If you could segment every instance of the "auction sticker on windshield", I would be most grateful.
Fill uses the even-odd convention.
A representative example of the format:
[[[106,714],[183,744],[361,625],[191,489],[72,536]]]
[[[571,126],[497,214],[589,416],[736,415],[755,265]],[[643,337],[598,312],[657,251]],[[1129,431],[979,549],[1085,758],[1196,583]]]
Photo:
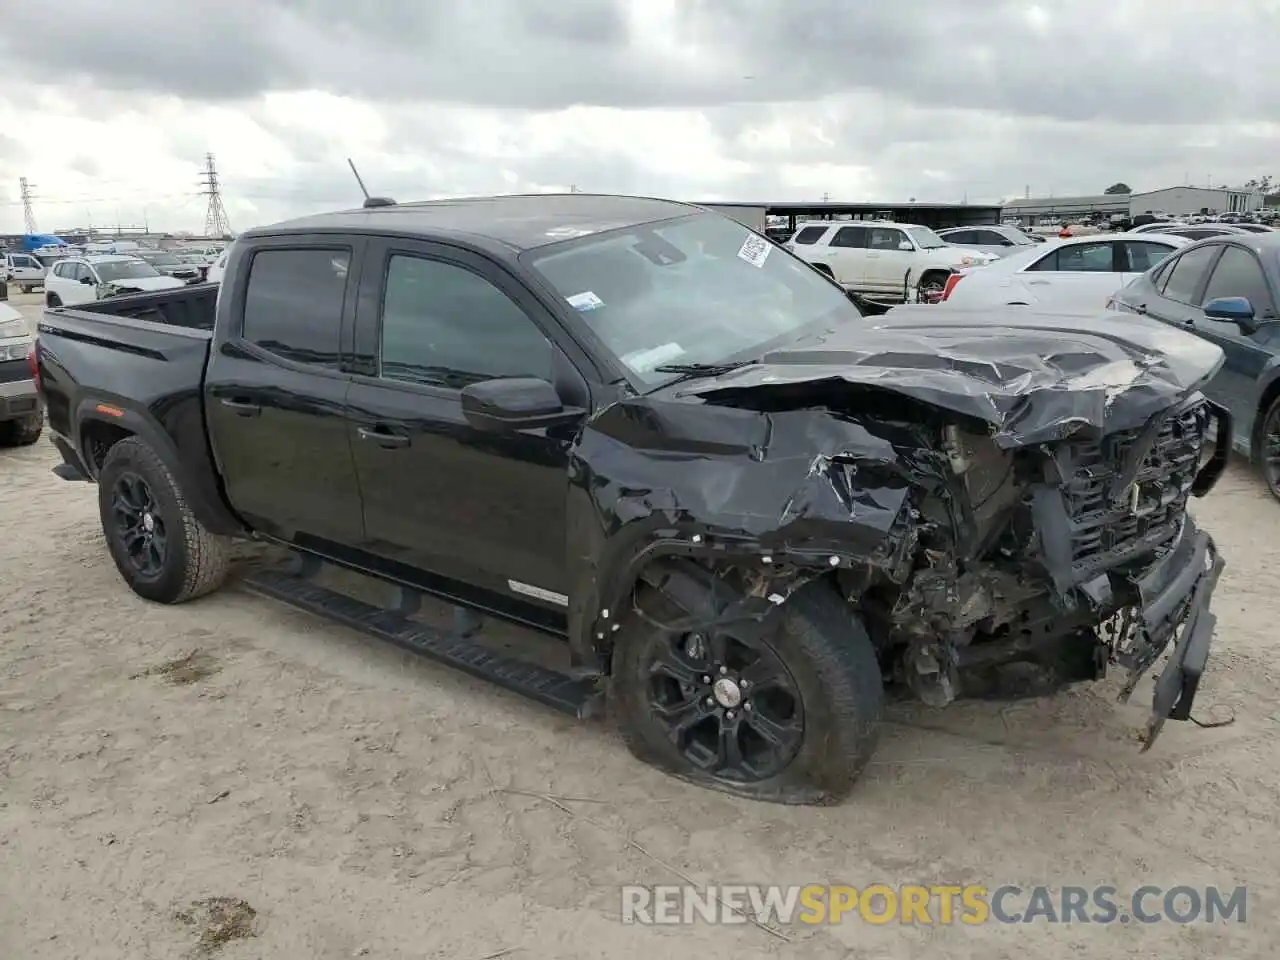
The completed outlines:
[[[604,306],[604,302],[592,291],[586,291],[567,297],[566,300],[571,306],[580,311],[587,311],[596,309]]]
[[[762,268],[769,255],[771,245],[769,241],[755,234],[748,234],[736,256],[758,268]]]

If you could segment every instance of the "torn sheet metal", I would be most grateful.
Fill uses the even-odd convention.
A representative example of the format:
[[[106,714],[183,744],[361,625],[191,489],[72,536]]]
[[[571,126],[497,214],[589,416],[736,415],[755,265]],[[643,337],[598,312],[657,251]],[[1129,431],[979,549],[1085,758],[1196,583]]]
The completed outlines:
[[[906,305],[860,323],[850,322],[766,355],[759,362],[715,379],[682,384],[681,391],[713,403],[733,404],[746,396],[797,384],[836,381],[889,391],[989,424],[996,443],[1004,449],[1137,427],[1212,376],[1224,361],[1218,346],[1147,318],[1103,312],[1096,314],[1049,314],[1015,306],[978,310]]]

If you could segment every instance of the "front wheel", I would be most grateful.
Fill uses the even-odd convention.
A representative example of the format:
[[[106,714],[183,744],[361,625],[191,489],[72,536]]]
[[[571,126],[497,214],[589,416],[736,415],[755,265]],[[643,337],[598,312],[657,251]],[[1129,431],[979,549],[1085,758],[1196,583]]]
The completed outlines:
[[[62,306],[62,302],[59,296],[55,293],[46,293],[46,306],[49,308],[56,308]]]
[[[679,621],[680,611],[650,588],[642,588],[634,611],[618,633],[612,673],[613,704],[625,740],[634,756],[686,780],[749,798],[782,803],[832,804],[846,796],[875,751],[883,709],[883,683],[876,653],[856,614],[828,584],[812,583],[798,591],[762,621],[744,621],[694,633],[674,633],[660,625]]]
[[[180,603],[207,594],[221,585],[229,568],[230,546],[228,538],[208,532],[193,513],[170,470],[151,447],[135,436],[116,443],[108,453],[97,480],[100,514],[107,545],[118,570],[134,592],[145,599],[166,604]]]
[[[1263,479],[1273,497],[1280,500],[1280,397],[1276,397],[1264,413],[1258,433],[1257,458],[1260,465]]]

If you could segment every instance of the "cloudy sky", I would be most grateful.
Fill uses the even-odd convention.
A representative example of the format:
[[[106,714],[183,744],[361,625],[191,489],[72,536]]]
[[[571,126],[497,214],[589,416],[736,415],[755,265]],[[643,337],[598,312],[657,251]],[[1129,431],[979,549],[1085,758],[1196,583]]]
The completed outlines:
[[[354,158],[372,191],[404,199],[571,188],[701,199],[991,200],[1009,196],[1098,192],[1119,179],[1140,190],[1186,182],[1234,183],[1280,171],[1280,0],[552,0],[181,0],[63,0],[4,4],[0,31],[0,231],[22,229],[18,177],[36,184],[38,228],[145,222],[164,229],[202,229],[205,205],[197,184],[204,152],[215,153],[232,226],[236,229],[359,201],[345,158]]]

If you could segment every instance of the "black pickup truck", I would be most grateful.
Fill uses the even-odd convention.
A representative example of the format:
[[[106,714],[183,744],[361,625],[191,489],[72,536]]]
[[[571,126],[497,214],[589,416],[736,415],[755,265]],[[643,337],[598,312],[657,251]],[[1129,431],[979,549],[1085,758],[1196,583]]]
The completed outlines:
[[[225,579],[230,538],[250,536],[567,640],[572,669],[558,676],[611,708],[632,751],[679,776],[747,796],[789,802],[830,802],[846,794],[873,752],[886,691],[942,706],[958,696],[1046,690],[1123,668],[1125,696],[1163,654],[1146,744],[1169,718],[1187,719],[1214,630],[1209,601],[1224,561],[1187,512],[1188,498],[1209,491],[1227,462],[1229,415],[1198,392],[1223,362],[1218,347],[1139,317],[1048,315],[1017,307],[970,313],[909,305],[872,318],[836,284],[756,233],[702,208],[653,199],[575,195],[378,204],[255,230],[239,237],[222,283],[47,311],[39,327],[37,367],[64,479],[96,481],[107,548],[125,580],[142,598],[174,604],[214,590]],[[478,640],[454,634],[441,658],[483,672]]]

